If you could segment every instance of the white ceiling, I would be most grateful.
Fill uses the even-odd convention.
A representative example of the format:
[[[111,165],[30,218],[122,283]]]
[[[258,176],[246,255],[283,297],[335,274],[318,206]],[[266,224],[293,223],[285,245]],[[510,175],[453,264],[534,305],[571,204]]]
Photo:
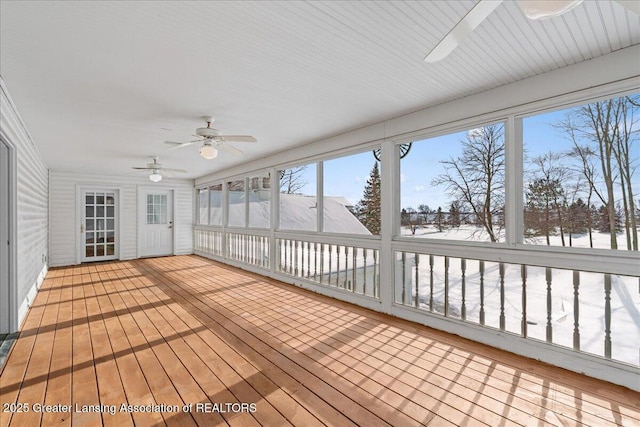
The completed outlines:
[[[280,151],[579,62],[640,43],[640,18],[614,1],[587,1],[564,16],[544,21],[528,21],[514,2],[506,1],[450,56],[434,65],[423,62],[424,55],[475,5],[475,1],[217,1],[213,2],[135,1],[0,1],[0,72],[35,142],[51,170],[116,174],[131,174],[131,166],[142,166],[155,154],[168,167],[187,169],[193,178]],[[229,134],[251,134],[259,140],[258,144],[232,144],[246,153],[240,158],[222,152],[216,160],[200,159],[197,145],[167,152],[164,140],[187,141],[205,114],[215,116],[215,127]]]

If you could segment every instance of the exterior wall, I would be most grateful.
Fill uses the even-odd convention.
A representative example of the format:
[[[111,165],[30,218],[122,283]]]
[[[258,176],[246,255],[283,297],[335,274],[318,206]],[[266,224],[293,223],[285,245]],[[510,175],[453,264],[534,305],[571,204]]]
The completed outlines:
[[[137,196],[139,187],[154,187],[174,190],[175,205],[174,216],[174,242],[175,254],[188,254],[193,252],[193,180],[173,180],[167,179],[155,185],[145,177],[90,175],[86,174],[79,174],[51,171],[50,176],[50,189],[49,193],[50,203],[49,215],[50,219],[50,257],[52,266],[77,265],[76,240],[78,236],[76,194],[78,186],[119,189],[121,193],[120,226],[122,239],[120,243],[120,259],[132,259],[138,257],[137,249],[138,233]]]
[[[4,82],[0,80],[1,93],[0,108],[0,126],[3,138],[11,145],[16,154],[16,220],[17,238],[15,242],[16,269],[14,289],[10,289],[10,304],[14,304],[10,328],[16,331],[47,272],[48,248],[48,170],[43,158],[33,141],[10,97]]]

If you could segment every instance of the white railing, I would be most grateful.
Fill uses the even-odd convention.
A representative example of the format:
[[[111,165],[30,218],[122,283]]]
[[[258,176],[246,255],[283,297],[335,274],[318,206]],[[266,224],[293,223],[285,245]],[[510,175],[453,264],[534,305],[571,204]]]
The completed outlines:
[[[270,245],[268,232],[225,231],[226,248],[225,257],[238,262],[266,269],[270,269]]]
[[[276,245],[278,257],[277,272],[283,274],[324,286],[342,289],[357,294],[377,299],[380,297],[380,259],[379,242],[371,240],[366,241],[355,239],[341,238],[339,243],[334,243],[336,239],[305,236],[288,237],[282,235],[276,239]]]
[[[420,251],[395,250],[395,303],[433,314],[515,334],[521,337],[545,342],[635,365],[640,365],[638,352],[640,340],[637,298],[640,277],[598,271],[598,265],[593,265],[590,272],[523,263],[502,262],[489,259],[431,254]]]
[[[224,256],[223,236],[223,232],[221,228],[202,227],[196,226],[194,229],[194,249],[196,252],[200,252],[218,256]]]

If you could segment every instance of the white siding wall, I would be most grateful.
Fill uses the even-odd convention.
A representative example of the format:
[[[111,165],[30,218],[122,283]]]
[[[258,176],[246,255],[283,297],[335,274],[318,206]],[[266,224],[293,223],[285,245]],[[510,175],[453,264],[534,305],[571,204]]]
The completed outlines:
[[[0,80],[1,93],[0,108],[0,125],[3,137],[12,145],[16,153],[17,161],[17,219],[16,223],[17,231],[17,272],[16,276],[17,318],[12,320],[13,326],[18,327],[47,271],[48,245],[48,171],[45,163],[39,151],[32,140],[2,80]]]
[[[164,180],[156,185],[150,182],[147,177],[113,176],[68,173],[51,171],[49,192],[50,204],[50,265],[56,266],[77,264],[76,251],[76,241],[79,231],[77,225],[76,188],[80,186],[120,189],[121,193],[122,208],[120,222],[122,240],[120,246],[120,259],[128,259],[137,258],[137,199],[138,187],[156,187],[164,189],[173,189],[176,202],[174,217],[174,240],[176,254],[187,254],[193,252],[193,216],[192,212],[193,200],[193,180]]]

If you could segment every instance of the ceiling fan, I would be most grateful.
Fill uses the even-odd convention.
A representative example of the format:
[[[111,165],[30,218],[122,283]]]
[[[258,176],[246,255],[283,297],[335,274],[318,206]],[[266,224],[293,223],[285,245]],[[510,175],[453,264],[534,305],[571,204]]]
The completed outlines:
[[[442,60],[452,52],[471,33],[504,1],[502,0],[479,0],[475,5],[424,58],[425,62],[433,63]],[[518,0],[518,5],[526,17],[532,20],[538,20],[556,17],[561,15],[581,4],[584,0]],[[640,14],[640,2],[636,1],[632,1],[614,0],[636,14]]]
[[[210,116],[204,116],[207,126],[205,127],[197,128],[194,136],[201,138],[196,140],[179,143],[181,142],[165,141],[166,144],[171,145],[170,149],[182,148],[199,142],[203,143],[199,151],[200,156],[206,159],[212,159],[217,157],[218,153],[218,147],[234,155],[240,155],[243,153],[236,148],[225,144],[225,142],[258,142],[254,137],[246,135],[221,135],[220,131],[211,127],[211,123],[215,120]]]
[[[150,158],[152,158],[153,162],[146,165],[146,167],[132,167],[132,169],[140,171],[151,171],[153,172],[149,175],[149,179],[154,182],[158,182],[162,180],[163,174],[170,177],[173,176],[173,173],[186,173],[187,171],[180,169],[173,169],[165,168],[163,164],[158,163],[159,156],[154,156]]]

